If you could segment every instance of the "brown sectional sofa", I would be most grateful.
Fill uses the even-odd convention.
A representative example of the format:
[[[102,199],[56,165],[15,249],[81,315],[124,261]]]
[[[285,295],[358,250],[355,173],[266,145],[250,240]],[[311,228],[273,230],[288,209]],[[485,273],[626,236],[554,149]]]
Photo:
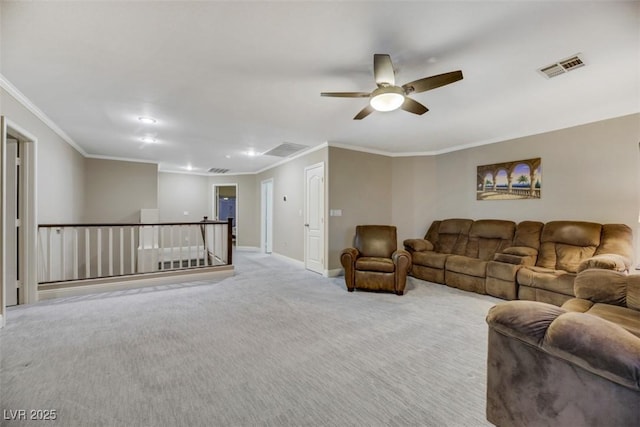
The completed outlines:
[[[599,268],[625,272],[630,268],[633,258],[632,230],[624,224],[602,224],[578,221],[552,221],[545,224],[534,221],[524,221],[517,224],[511,221],[497,220],[448,219],[433,222],[423,239],[408,239],[404,241],[405,249],[411,254],[413,263],[411,275],[417,278],[479,293],[486,293],[504,299],[521,299],[547,302],[558,306],[574,296],[573,285],[577,272],[592,268]]]
[[[568,300],[560,307],[541,302],[527,301],[509,301],[494,306],[488,313],[489,339],[487,382],[487,420],[502,427],[532,425],[609,426],[640,426],[640,275],[627,275],[617,271],[594,268],[577,273],[573,291],[577,297]]]

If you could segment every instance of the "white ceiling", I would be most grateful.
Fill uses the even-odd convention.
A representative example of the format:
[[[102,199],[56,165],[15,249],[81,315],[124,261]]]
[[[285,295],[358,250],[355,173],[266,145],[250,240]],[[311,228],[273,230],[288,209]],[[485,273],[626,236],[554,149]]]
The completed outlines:
[[[315,147],[325,142],[356,146],[400,155],[412,153],[436,153],[523,136],[640,111],[640,2],[444,1],[401,2],[397,1],[189,2],[185,1],[143,2],[51,2],[1,1],[0,73],[90,155],[159,162],[161,170],[184,171],[188,164],[197,172],[205,172],[211,167],[231,169],[229,173],[256,172],[283,159],[269,156],[246,157],[245,151],[265,152],[286,141]],[[390,53],[396,69],[396,81],[401,84],[430,75],[462,69],[463,81],[412,96],[431,110],[420,117],[403,111],[375,113],[359,122],[351,118],[367,104],[367,99],[321,98],[320,91],[372,91],[375,87],[372,71],[373,53]],[[540,75],[536,69],[581,52],[587,66],[550,80]],[[142,125],[136,118],[146,114],[159,120],[154,126]],[[155,135],[157,144],[141,143],[141,136]]]

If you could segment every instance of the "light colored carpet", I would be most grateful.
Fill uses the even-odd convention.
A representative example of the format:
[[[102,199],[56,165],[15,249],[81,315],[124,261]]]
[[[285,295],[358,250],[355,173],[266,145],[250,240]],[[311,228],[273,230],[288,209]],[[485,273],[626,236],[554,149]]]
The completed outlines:
[[[485,396],[487,329],[484,319],[489,308],[500,300],[410,278],[405,296],[363,292],[347,293],[342,277],[330,280],[273,257],[254,253],[239,253],[236,257],[236,276],[214,283],[199,282],[54,300],[8,310],[7,326],[0,333],[0,407],[4,410],[56,409],[56,422],[3,420],[1,426],[250,426],[255,425],[278,426],[308,425],[341,426],[489,426],[485,418]]]

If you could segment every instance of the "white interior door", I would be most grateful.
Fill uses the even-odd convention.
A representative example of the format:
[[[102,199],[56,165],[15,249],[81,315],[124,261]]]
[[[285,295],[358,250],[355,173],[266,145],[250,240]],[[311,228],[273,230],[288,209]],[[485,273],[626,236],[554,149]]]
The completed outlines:
[[[5,201],[6,205],[5,228],[5,240],[4,245],[6,269],[4,273],[4,278],[6,302],[6,306],[10,306],[19,304],[20,279],[19,274],[19,255],[20,251],[19,232],[20,223],[19,212],[19,200],[20,196],[19,192],[20,178],[19,144],[17,140],[13,139],[6,139],[6,194]]]
[[[305,267],[310,270],[319,273],[324,273],[324,168],[324,164],[322,163],[305,168]]]
[[[271,253],[273,244],[272,242],[273,230],[273,179],[262,181],[261,188],[261,247],[263,252],[267,253]]]

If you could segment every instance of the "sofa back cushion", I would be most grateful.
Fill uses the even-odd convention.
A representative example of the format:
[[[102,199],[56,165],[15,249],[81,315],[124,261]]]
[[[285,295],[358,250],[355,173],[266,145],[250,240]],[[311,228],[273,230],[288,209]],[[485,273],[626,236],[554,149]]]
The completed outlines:
[[[593,268],[579,273],[576,277],[574,283],[574,292],[577,298],[597,303],[622,306],[640,311],[640,275],[634,274],[628,274],[615,271],[599,269]]]
[[[476,220],[471,227],[469,233],[468,241],[464,255],[468,257],[474,258],[486,261],[492,260],[495,253],[501,252],[512,244],[516,226],[514,221],[498,220]]]
[[[633,242],[633,234],[631,228],[624,224],[603,224],[602,229],[601,240],[600,244],[596,250],[595,255],[608,254],[616,254],[622,256],[628,271],[632,266],[634,257]]]
[[[576,273],[581,262],[585,259],[594,255],[600,243],[602,225],[597,223],[574,221],[553,221],[545,224],[542,231],[541,242],[538,260],[536,265],[547,268],[567,271],[572,273]]]
[[[354,247],[360,252],[361,256],[370,257],[391,258],[393,253],[397,248],[397,234],[395,226],[377,225],[360,225],[356,227],[356,231]]]
[[[512,246],[521,247],[528,247],[539,250],[542,230],[544,225],[542,222],[532,221],[522,221],[517,225]]]
[[[468,239],[468,236],[473,220],[469,219],[448,219],[440,221],[435,238],[436,242],[432,241],[435,247],[435,251],[440,253],[464,255]]]

